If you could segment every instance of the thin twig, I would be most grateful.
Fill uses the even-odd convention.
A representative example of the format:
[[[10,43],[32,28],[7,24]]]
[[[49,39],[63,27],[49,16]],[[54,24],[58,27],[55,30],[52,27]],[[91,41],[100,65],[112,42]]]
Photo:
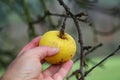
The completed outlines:
[[[66,17],[66,14],[61,14],[53,13],[49,12],[49,15],[53,16],[62,17]],[[70,18],[70,16],[67,16],[67,18]]]
[[[85,54],[86,57],[89,53],[91,53],[95,50],[102,46],[104,44],[101,43],[93,47],[91,48],[93,49],[88,50]],[[74,60],[74,63],[78,61],[80,58],[78,58]]]
[[[40,17],[42,16],[38,16],[37,20],[36,20],[31,23],[35,24],[40,23],[40,22],[45,20],[46,17],[50,15],[49,12],[50,11],[45,11],[44,14],[44,16]]]
[[[75,75],[77,76],[78,75],[79,77],[80,70],[78,70],[80,69],[76,70],[70,75],[65,79],[70,80],[68,79]]]
[[[67,19],[67,15],[66,15],[63,21],[63,23],[60,30],[60,38],[63,38],[64,40],[64,36],[65,24]]]
[[[43,11],[44,9],[44,13],[45,15],[46,13],[46,16],[44,15],[45,18],[47,17],[47,19],[50,25],[55,25],[53,23],[52,17],[51,19],[51,16],[47,16],[47,15],[46,12],[48,12],[47,5],[46,7],[45,0],[39,0],[40,2],[41,4],[42,2]],[[52,27],[53,27],[54,26],[52,26]]]
[[[92,52],[103,45],[102,43],[101,43],[97,45],[90,50],[85,53],[85,56]]]
[[[116,54],[116,51],[117,53],[120,49],[120,44],[117,49],[107,56],[98,63],[95,65],[90,69],[86,72],[84,76],[86,76],[91,72],[98,66],[111,57]]]
[[[66,17],[67,16],[67,18],[71,18],[71,16],[70,15],[66,15],[66,14],[58,14],[58,13],[53,13],[47,10],[47,11],[44,12],[44,15],[41,17],[41,16],[38,16],[38,18],[37,18],[38,19],[32,22],[34,24],[40,23],[41,21],[43,21],[45,18],[49,16],[56,16],[56,17]],[[81,22],[85,22],[86,23],[87,22],[87,18],[86,19],[82,19],[80,18],[82,15],[77,15],[81,13],[75,14],[75,16],[77,20],[81,21]],[[80,17],[78,18],[78,16]],[[84,15],[83,15],[84,16]]]

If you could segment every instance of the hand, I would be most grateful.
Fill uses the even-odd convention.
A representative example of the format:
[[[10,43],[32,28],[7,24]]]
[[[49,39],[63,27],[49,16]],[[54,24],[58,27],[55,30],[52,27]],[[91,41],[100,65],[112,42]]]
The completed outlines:
[[[72,66],[73,62],[71,60],[59,65],[52,65],[48,68],[46,70],[42,71],[42,65],[45,61],[44,60],[45,57],[54,55],[59,51],[58,48],[45,47],[45,46],[38,47],[38,43],[40,39],[40,37],[38,37],[36,38],[24,47],[20,52],[16,58],[9,66],[7,70],[3,76],[2,80],[63,80],[64,78],[68,73]]]

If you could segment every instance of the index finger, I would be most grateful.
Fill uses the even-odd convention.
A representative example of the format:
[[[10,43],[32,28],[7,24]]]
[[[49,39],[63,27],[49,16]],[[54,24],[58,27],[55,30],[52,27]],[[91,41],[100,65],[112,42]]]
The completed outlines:
[[[37,37],[34,39],[23,48],[18,55],[18,56],[22,54],[24,52],[36,47],[40,44],[39,43],[41,37],[39,37],[41,36]]]

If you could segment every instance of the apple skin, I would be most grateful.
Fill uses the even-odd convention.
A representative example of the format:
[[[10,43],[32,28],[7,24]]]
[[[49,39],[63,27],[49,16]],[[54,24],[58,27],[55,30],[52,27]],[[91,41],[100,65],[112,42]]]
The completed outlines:
[[[69,34],[65,33],[63,36],[63,38],[60,38],[59,34],[60,36],[60,31],[54,30],[53,31],[49,31],[44,34],[41,39],[39,43],[39,46],[44,46],[55,47],[59,48],[59,52],[55,55],[48,57],[45,58],[45,59],[48,63],[55,64],[59,64],[67,61],[73,58],[76,52],[76,45],[75,41]]]

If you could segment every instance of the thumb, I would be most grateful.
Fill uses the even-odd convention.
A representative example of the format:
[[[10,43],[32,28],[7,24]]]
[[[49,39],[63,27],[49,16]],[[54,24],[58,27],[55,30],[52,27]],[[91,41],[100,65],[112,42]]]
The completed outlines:
[[[54,55],[58,53],[59,51],[59,49],[57,48],[48,47],[44,46],[39,46],[41,47],[37,47],[32,49],[26,52],[28,53],[25,54],[29,55],[33,56],[32,55],[37,57],[41,59],[39,60],[42,60],[46,57]]]

